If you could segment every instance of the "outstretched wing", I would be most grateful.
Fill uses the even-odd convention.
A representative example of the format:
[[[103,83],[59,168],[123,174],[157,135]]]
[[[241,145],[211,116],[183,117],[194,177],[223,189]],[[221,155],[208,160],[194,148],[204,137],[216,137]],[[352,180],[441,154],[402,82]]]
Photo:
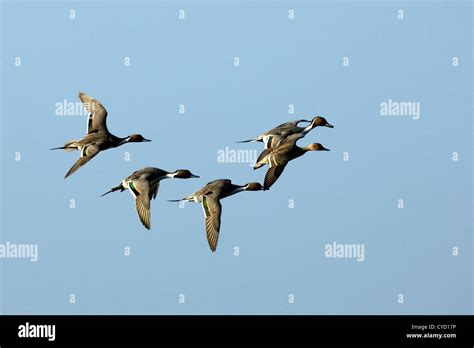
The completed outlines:
[[[150,229],[151,227],[150,204],[150,191],[149,182],[145,180],[130,180],[128,183],[128,187],[130,191],[135,198],[135,202],[136,210],[140,219],[145,228]]]
[[[79,96],[80,100],[82,101],[85,108],[89,114],[88,119],[88,123],[87,134],[99,131],[108,131],[106,124],[107,111],[99,101],[81,92],[80,91]]]
[[[283,172],[285,167],[286,167],[286,163],[283,165],[278,165],[270,167],[267,171],[264,181],[264,190],[268,190],[277,180]]]
[[[94,144],[89,144],[91,145],[87,145],[81,149],[81,157],[76,162],[70,169],[65,176],[65,178],[69,177],[71,175],[76,171],[82,166],[84,165],[94,157],[100,152],[99,147]]]
[[[206,232],[208,243],[212,252],[215,252],[217,247],[220,228],[221,220],[221,206],[220,201],[216,198],[212,196],[206,195],[202,195],[202,205],[204,213],[205,218],[205,222]]]

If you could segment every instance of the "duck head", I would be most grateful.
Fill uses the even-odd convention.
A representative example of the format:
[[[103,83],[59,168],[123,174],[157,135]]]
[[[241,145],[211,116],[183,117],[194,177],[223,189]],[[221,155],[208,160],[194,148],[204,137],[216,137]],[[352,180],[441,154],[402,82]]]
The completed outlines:
[[[252,182],[247,184],[246,184],[244,188],[245,191],[258,191],[263,190],[263,186],[260,183],[256,182]]]
[[[312,128],[318,127],[323,127],[334,128],[334,126],[328,123],[326,119],[323,117],[317,116],[315,117],[314,117],[311,123]]]
[[[151,140],[147,139],[145,139],[142,135],[138,134],[133,134],[128,137],[127,136],[126,142],[151,142]]]
[[[330,151],[330,150],[326,148],[322,145],[319,143],[312,143],[310,144],[303,149],[306,151]]]
[[[173,178],[187,179],[190,178],[199,178],[199,176],[192,174],[189,170],[183,169],[182,169],[175,171],[175,173],[173,174]]]

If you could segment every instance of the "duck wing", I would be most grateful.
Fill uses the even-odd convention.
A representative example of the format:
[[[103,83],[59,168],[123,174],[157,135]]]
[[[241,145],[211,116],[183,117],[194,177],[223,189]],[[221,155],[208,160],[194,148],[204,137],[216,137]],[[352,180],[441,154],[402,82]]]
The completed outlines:
[[[213,195],[202,195],[202,205],[204,213],[205,219],[206,234],[209,246],[212,252],[215,252],[217,247],[220,228],[221,222],[221,204],[219,200]]]
[[[281,175],[283,172],[285,168],[287,163],[286,163],[282,165],[271,166],[267,171],[264,181],[264,190],[268,190],[277,180]]]
[[[87,132],[88,134],[99,131],[104,131],[109,132],[106,125],[107,111],[99,101],[81,92],[80,91],[79,97],[88,113],[89,113],[88,120],[88,125]]]
[[[274,162],[276,161],[275,154],[284,152],[287,150],[288,146],[275,146],[277,147],[270,148],[263,150],[257,159],[255,166],[254,164],[254,169],[257,169],[265,165],[265,164],[269,164],[269,167],[273,165],[272,161]]]
[[[69,177],[71,175],[76,171],[82,166],[84,165],[99,153],[100,151],[99,147],[95,144],[91,144],[84,146],[81,150],[81,156],[70,169],[65,176],[65,178]]]
[[[152,193],[155,197],[158,190],[158,185],[156,185],[154,192],[150,190],[150,184],[147,180],[139,179],[134,180],[130,180],[128,183],[128,187],[135,199],[136,210],[141,221],[145,228],[150,229],[151,227],[150,204],[151,197]]]

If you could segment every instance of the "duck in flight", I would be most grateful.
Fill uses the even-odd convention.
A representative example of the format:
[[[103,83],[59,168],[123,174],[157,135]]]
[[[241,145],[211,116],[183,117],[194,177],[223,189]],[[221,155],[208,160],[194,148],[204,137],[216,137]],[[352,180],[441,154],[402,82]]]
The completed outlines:
[[[293,134],[303,134],[303,136],[313,129],[317,127],[323,127],[334,128],[334,126],[328,123],[324,117],[316,116],[310,121],[303,119],[287,122],[280,125],[256,137],[256,138],[237,142],[239,143],[250,142],[256,141],[264,143],[265,149],[271,148],[276,146],[285,139],[289,136]],[[309,122],[310,124],[303,127],[297,125],[302,122]]]
[[[170,200],[170,202],[177,202],[184,201],[201,203],[203,209],[205,220],[206,233],[209,246],[212,252],[216,251],[220,229],[221,221],[221,213],[222,209],[220,200],[227,197],[243,191],[258,191],[262,190],[262,185],[256,182],[252,182],[244,185],[235,185],[228,179],[220,179],[208,183],[203,188],[196,192],[179,200]]]
[[[52,148],[51,150],[62,149],[67,152],[76,150],[80,150],[80,157],[70,169],[64,177],[67,178],[93,158],[101,151],[120,146],[127,143],[136,142],[147,142],[151,141],[138,134],[133,134],[124,138],[117,137],[109,132],[106,125],[107,111],[99,101],[83,93],[79,93],[79,97],[88,113],[89,113],[88,120],[87,134],[82,139],[70,141],[61,147]]]
[[[129,189],[135,201],[136,210],[140,219],[140,220],[146,229],[151,229],[150,204],[151,199],[156,198],[161,180],[169,178],[187,179],[190,178],[200,178],[185,169],[176,170],[175,172],[168,172],[159,168],[147,167],[146,168],[136,171],[122,181],[118,186],[114,187],[102,195],[103,196],[115,191],[120,190],[120,192]]]
[[[297,133],[289,136],[278,145],[272,148],[266,149],[261,153],[253,169],[258,169],[268,163],[269,168],[265,176],[263,188],[264,190],[268,190],[278,179],[284,170],[288,162],[301,156],[310,151],[330,151],[319,143],[313,143],[302,148],[296,145],[296,141],[305,135],[301,133]]]

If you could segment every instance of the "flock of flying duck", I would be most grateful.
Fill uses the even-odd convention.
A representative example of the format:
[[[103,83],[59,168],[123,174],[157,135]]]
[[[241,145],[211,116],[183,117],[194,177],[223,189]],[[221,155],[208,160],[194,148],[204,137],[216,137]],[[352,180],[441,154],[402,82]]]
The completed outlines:
[[[221,223],[221,216],[222,208],[219,200],[243,191],[256,191],[267,190],[278,180],[288,163],[310,151],[330,151],[319,143],[313,143],[303,147],[296,146],[296,142],[316,127],[325,127],[334,128],[322,117],[316,116],[311,121],[302,119],[284,123],[252,139],[238,142],[264,142],[264,149],[257,159],[254,170],[267,164],[269,168],[265,176],[263,186],[257,182],[253,182],[242,185],[235,185],[228,179],[221,179],[210,182],[194,193],[178,200],[170,200],[170,202],[179,202],[184,201],[201,203],[204,213],[207,239],[211,250],[216,251]],[[99,101],[83,93],[79,93],[79,97],[88,113],[88,121],[87,134],[81,139],[67,142],[64,146],[51,149],[51,150],[62,149],[67,152],[76,150],[80,151],[80,157],[70,169],[64,177],[67,178],[88,162],[101,151],[117,147],[127,143],[136,142],[151,142],[139,134],[133,134],[123,138],[117,137],[109,132],[106,125],[107,111]],[[152,167],[146,167],[131,174],[118,185],[101,196],[117,191],[130,190],[135,200],[136,210],[141,221],[145,228],[151,229],[150,206],[150,200],[156,198],[161,180],[169,178],[181,179],[200,178],[186,169],[181,169],[171,172]],[[300,127],[299,123],[307,123],[305,127]]]

